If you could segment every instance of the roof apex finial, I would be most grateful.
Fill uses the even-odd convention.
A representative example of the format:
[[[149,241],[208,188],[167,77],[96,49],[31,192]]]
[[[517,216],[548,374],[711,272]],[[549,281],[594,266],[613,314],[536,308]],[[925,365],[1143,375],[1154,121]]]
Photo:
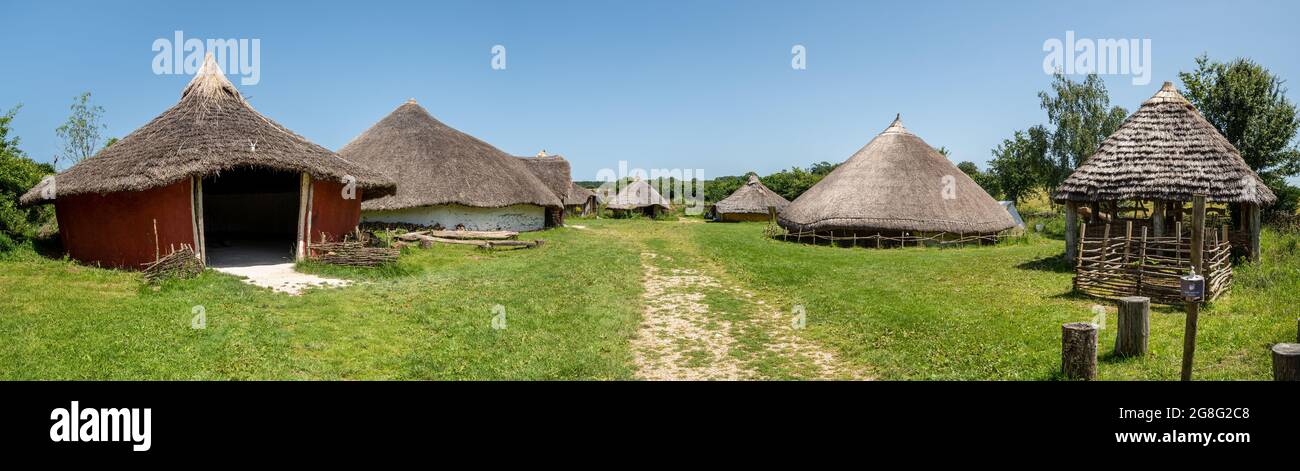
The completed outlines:
[[[207,52],[200,68],[182,92],[182,97],[189,95],[193,91],[198,90],[198,96],[215,96],[219,90],[226,90],[229,94],[243,100],[231,82],[227,79],[221,66],[216,60],[212,52]]]

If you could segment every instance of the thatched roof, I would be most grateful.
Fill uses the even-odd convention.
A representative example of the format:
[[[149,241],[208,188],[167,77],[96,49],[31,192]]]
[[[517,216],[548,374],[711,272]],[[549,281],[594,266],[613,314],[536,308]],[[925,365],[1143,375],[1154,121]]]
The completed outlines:
[[[1149,99],[1100,145],[1099,149],[1059,186],[1054,198],[1057,202],[1072,201],[1149,200],[1190,201],[1194,194],[1205,194],[1211,202],[1269,204],[1276,202],[1276,197],[1262,180],[1248,166],[1237,149],[1221,135],[1169,81]]]
[[[584,187],[580,186],[575,183],[571,183],[570,190],[565,199],[565,205],[580,205],[585,203],[590,198],[595,197],[599,203],[602,199],[594,192]]]
[[[746,183],[740,187],[728,197],[715,203],[715,211],[720,214],[768,214],[768,207],[775,207],[779,212],[790,204],[788,200],[772,191],[763,184],[756,175],[750,174]]]
[[[56,197],[80,194],[144,190],[167,185],[192,176],[202,176],[242,167],[259,167],[310,174],[315,179],[341,182],[346,174],[355,177],[363,198],[379,197],[394,192],[394,182],[380,174],[354,164],[292,132],[255,111],[225,76],[210,53],[200,70],[184,89],[179,102],[151,121],[95,155],[74,165],[55,178]],[[21,197],[23,204],[43,202],[39,185]]]
[[[1008,213],[974,181],[933,148],[903,127],[901,120],[896,119],[888,128],[788,206],[778,216],[779,225],[795,231],[820,231],[839,230],[892,232],[897,231],[971,233],[995,233],[1015,226]]]
[[[399,183],[396,195],[363,202],[362,210],[390,210],[434,205],[455,204],[474,207],[493,208],[524,204],[552,207],[561,207],[560,198],[530,171],[523,162],[480,140],[446,125],[434,118],[412,99],[403,104],[339,150],[341,156],[390,176]]]
[[[568,200],[569,195],[572,185],[570,164],[561,155],[547,155],[543,153],[533,157],[516,157],[524,163],[528,170],[532,173],[565,204],[576,204],[581,202],[572,202]]]
[[[671,209],[671,202],[664,198],[647,182],[643,180],[636,180],[625,187],[607,203],[607,208],[619,210],[629,210],[655,206]]]

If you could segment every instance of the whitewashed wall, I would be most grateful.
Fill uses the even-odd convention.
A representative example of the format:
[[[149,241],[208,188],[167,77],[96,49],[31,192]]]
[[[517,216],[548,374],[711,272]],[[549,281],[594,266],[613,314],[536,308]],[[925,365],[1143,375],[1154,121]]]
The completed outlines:
[[[361,221],[410,223],[428,226],[440,225],[449,230],[463,224],[465,229],[485,231],[494,230],[527,231],[544,229],[544,207],[532,205],[517,205],[499,208],[480,208],[457,205],[441,205],[386,211],[362,211]]]

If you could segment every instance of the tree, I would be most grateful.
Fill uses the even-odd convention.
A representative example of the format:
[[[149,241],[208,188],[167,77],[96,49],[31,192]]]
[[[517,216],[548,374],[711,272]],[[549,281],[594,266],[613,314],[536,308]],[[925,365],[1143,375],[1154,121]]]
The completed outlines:
[[[996,178],[989,172],[981,171],[975,163],[968,161],[963,161],[957,165],[957,168],[974,180],[983,189],[992,196],[996,198],[1000,195],[1001,191]]]
[[[1049,132],[1042,126],[1035,126],[1026,131],[1016,131],[1011,139],[1006,139],[992,151],[994,158],[990,162],[990,180],[994,182],[1002,195],[1008,200],[1020,203],[1023,198],[1031,194],[1034,190],[1042,187],[1043,173],[1045,167],[1044,158],[1050,145]]]
[[[18,208],[18,200],[20,196],[40,182],[41,178],[54,172],[53,166],[36,162],[31,159],[18,147],[19,141],[17,136],[9,137],[12,131],[11,124],[21,106],[17,106],[0,116],[0,250],[9,250],[15,242],[32,237],[35,233],[36,229],[50,219],[52,214],[48,206],[38,206],[26,208]]]
[[[56,168],[61,160],[71,165],[91,156],[100,149],[98,145],[101,138],[101,131],[107,127],[101,120],[105,110],[100,106],[91,104],[89,91],[74,98],[70,108],[72,112],[67,121],[56,129],[56,133],[62,141],[62,153],[55,158]]]
[[[1286,98],[1282,80],[1263,67],[1248,59],[1241,58],[1225,63],[1210,60],[1205,54],[1196,59],[1197,67],[1193,72],[1179,72],[1180,78],[1186,88],[1184,94],[1197,108],[1206,119],[1236,147],[1249,166],[1273,187],[1278,188],[1286,183],[1281,179],[1300,173],[1300,151],[1293,142],[1300,124],[1296,106]]]
[[[1041,107],[1048,113],[1048,121],[1053,127],[1047,138],[1046,156],[1050,159],[1038,168],[1041,186],[1051,193],[1080,165],[1098,149],[1101,143],[1121,125],[1128,114],[1124,107],[1110,107],[1108,93],[1103,82],[1094,74],[1090,74],[1081,82],[1075,82],[1061,74],[1055,74],[1050,93],[1045,91],[1039,93]]]
[[[107,140],[104,145],[103,148],[107,148],[111,146],[119,141],[119,139],[115,137],[112,137]]]

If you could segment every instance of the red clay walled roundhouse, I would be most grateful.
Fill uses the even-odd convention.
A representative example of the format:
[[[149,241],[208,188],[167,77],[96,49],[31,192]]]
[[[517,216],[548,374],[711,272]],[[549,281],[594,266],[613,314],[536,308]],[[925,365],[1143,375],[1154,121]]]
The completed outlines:
[[[136,270],[181,246],[192,246],[205,262],[211,248],[261,244],[300,258],[323,237],[335,241],[357,228],[362,198],[381,197],[395,192],[395,184],[387,177],[352,163],[294,133],[255,111],[224,75],[210,54],[199,72],[185,88],[177,104],[111,146],[30,190],[20,199],[23,205],[54,203],[63,246],[70,257],[83,263]]]

